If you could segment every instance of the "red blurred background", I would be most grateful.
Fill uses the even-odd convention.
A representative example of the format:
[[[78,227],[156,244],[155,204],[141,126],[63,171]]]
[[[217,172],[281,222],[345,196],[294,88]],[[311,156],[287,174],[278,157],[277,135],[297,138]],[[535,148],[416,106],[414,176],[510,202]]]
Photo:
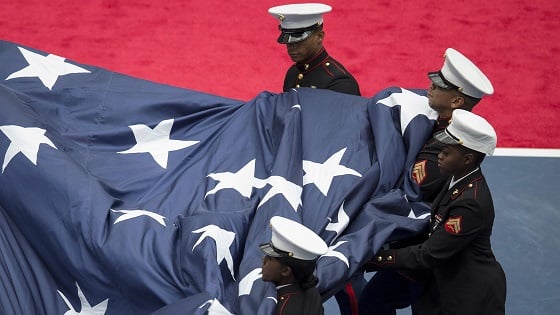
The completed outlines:
[[[495,88],[495,94],[485,99],[475,108],[475,112],[487,118],[498,131],[498,147],[560,148],[559,126],[560,98],[559,60],[560,42],[560,1],[539,0],[455,1],[413,1],[325,0],[334,10],[325,16],[325,45],[330,54],[344,64],[358,80],[363,96],[368,97],[389,86],[423,88],[428,86],[427,72],[441,68],[445,48],[453,47],[472,59],[489,77]],[[140,78],[242,100],[249,100],[262,91],[280,92],[285,71],[291,63],[282,45],[277,44],[277,21],[267,13],[268,8],[277,5],[302,1],[285,2],[266,0],[228,1],[216,0],[169,0],[164,2],[111,0],[81,2],[66,0],[39,1],[25,0],[0,3],[0,28],[4,39],[55,54],[77,62],[98,66]]]

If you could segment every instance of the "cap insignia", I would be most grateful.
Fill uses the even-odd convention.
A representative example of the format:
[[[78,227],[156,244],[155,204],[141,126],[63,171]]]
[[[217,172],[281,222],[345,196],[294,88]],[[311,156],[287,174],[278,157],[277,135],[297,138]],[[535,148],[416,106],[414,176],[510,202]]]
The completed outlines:
[[[285,20],[285,16],[281,14],[280,15],[279,13],[278,18],[280,21],[284,21]]]

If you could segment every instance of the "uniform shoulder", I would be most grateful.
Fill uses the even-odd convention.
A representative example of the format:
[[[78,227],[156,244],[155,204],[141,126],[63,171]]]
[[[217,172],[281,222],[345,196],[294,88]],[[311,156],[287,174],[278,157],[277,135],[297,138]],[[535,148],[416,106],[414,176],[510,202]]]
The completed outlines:
[[[480,175],[471,178],[462,185],[453,189],[451,196],[451,200],[462,199],[471,199],[476,200],[482,195],[489,194],[488,186],[487,185],[484,176],[480,174]]]
[[[329,56],[322,62],[322,66],[325,71],[329,73],[332,77],[336,77],[345,76],[352,77],[351,73],[339,62],[331,56]]]

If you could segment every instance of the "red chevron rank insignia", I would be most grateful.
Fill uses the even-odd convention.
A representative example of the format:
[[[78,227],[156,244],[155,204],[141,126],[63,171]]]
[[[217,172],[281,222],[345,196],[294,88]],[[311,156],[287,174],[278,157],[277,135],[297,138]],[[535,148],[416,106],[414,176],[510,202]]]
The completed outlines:
[[[426,167],[427,160],[424,160],[416,162],[412,170],[412,178],[420,185],[424,180],[427,176],[427,172]]]
[[[455,235],[459,234],[462,230],[462,216],[457,216],[459,217],[450,217],[446,222],[444,226],[446,231],[451,234],[455,234]]]

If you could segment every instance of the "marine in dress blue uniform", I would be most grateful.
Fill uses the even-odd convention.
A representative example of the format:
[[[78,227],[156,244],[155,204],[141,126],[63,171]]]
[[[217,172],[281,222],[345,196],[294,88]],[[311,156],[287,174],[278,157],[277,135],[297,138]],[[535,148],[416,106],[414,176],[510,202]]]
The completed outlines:
[[[284,79],[283,88],[284,92],[299,88],[308,88],[327,89],[338,92],[355,95],[360,95],[359,85],[350,72],[339,62],[328,54],[323,44],[325,33],[323,29],[323,15],[333,10],[329,5],[318,3],[305,3],[301,4],[291,4],[272,7],[268,11],[274,18],[278,20],[280,33],[277,42],[286,46],[287,52],[294,63],[287,71]],[[357,273],[346,283],[345,288],[334,294],[342,315],[358,315],[358,297],[366,283],[363,273]]]
[[[468,111],[458,109],[453,112],[451,123],[446,129],[433,136],[445,146],[439,155],[440,169],[453,175],[447,182],[432,204],[429,238],[423,243],[398,249],[382,250],[365,266],[370,270],[428,270],[431,276],[423,292],[413,306],[415,313],[435,315],[442,314],[458,315],[477,314],[505,314],[506,284],[505,273],[493,254],[490,240],[495,214],[490,190],[480,168],[484,156],[493,154],[496,144],[496,133],[490,124],[481,117]]]
[[[293,88],[305,87],[331,90],[347,94],[360,95],[359,85],[350,72],[339,62],[328,54],[323,45],[324,32],[323,27],[323,15],[333,10],[330,6],[318,3],[306,3],[302,4],[292,4],[273,7],[269,9],[269,13],[279,20],[281,33],[277,41],[281,44],[285,44],[289,55],[295,63],[288,69],[284,80],[283,91],[288,91]]]
[[[447,175],[441,173],[437,165],[437,156],[442,148],[441,143],[435,140],[433,135],[447,127],[451,118],[452,111],[455,109],[462,109],[470,111],[483,97],[494,94],[494,89],[490,81],[482,71],[470,60],[465,56],[453,48],[448,48],[444,55],[444,63],[441,70],[428,73],[428,76],[432,83],[428,93],[428,99],[434,93],[430,90],[437,90],[458,91],[465,99],[462,104],[454,103],[451,98],[449,105],[442,109],[441,106],[432,105],[437,112],[438,110],[439,117],[434,128],[432,136],[426,143],[424,147],[419,153],[412,174],[413,178],[420,186],[422,193],[422,199],[427,202],[431,203],[440,191],[447,179]]]
[[[434,127],[432,135],[419,153],[411,173],[414,181],[418,184],[421,191],[422,200],[431,204],[449,179],[449,175],[441,173],[438,166],[438,155],[445,145],[435,139],[434,135],[448,127],[452,112],[457,109],[465,109],[470,111],[484,96],[493,94],[494,90],[491,83],[483,72],[470,60],[455,49],[449,48],[445,51],[443,67],[439,70],[427,74],[432,83],[428,91],[429,105],[438,112],[439,117]],[[389,315],[396,314],[396,309],[406,308],[412,304],[423,290],[425,280],[428,276],[424,270],[383,270],[376,273],[364,288],[363,295],[359,302],[360,314],[368,314]],[[390,248],[395,249],[421,243],[428,238],[428,226],[426,231],[413,238],[388,244]]]
[[[299,223],[280,216],[273,216],[270,221],[272,236],[270,242],[259,245],[265,256],[263,260],[262,275],[263,281],[272,282],[276,285],[277,293],[277,304],[275,310],[275,315],[320,315],[324,314],[321,297],[316,286],[318,280],[314,275],[317,259],[328,251],[328,246],[318,235],[306,227]]]

